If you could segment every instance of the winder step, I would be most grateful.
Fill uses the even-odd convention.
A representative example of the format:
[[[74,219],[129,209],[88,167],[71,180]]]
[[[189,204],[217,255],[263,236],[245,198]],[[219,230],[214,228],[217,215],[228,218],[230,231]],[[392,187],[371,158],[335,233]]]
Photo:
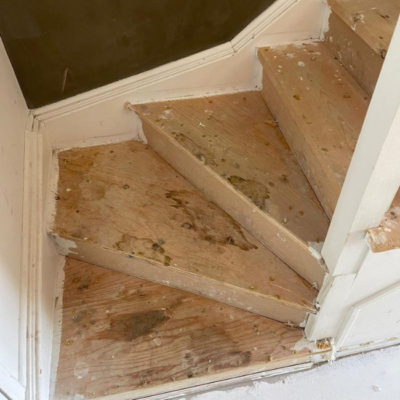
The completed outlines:
[[[325,239],[329,221],[313,191],[263,100],[260,92],[253,91],[234,94],[192,99],[161,102],[133,106],[141,120],[145,136],[152,147],[178,171],[249,231],[275,254],[311,283],[322,284],[324,269],[314,247]]]
[[[59,177],[55,217],[51,232],[62,253],[75,258],[169,286],[179,288],[284,322],[301,323],[309,312],[314,312],[313,301],[317,293],[311,286],[239,225],[225,212],[208,200],[149,147],[139,142],[131,141],[123,143],[67,150],[59,153]]]
[[[62,305],[61,344],[56,377],[54,398],[67,400],[111,397],[123,394],[123,398],[136,399],[194,386],[314,361],[327,359],[331,355],[328,343],[307,343],[303,338],[302,330],[195,295],[142,280],[67,257]]]
[[[331,218],[358,138],[368,105],[368,96],[339,62],[335,60],[323,43],[311,43],[309,44],[295,44],[271,48],[259,48],[258,55],[263,68],[263,97],[278,121],[283,134],[327,213]]]

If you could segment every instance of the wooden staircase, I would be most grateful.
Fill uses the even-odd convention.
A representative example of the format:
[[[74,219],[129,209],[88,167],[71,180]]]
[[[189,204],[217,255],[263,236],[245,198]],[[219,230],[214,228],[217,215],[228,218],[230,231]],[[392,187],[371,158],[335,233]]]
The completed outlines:
[[[325,276],[325,267],[319,252],[326,235],[382,64],[400,7],[397,1],[386,0],[376,3],[369,0],[332,0],[329,30],[321,42],[293,44],[257,50],[263,69],[263,89],[226,95],[131,105],[141,121],[148,144],[132,141],[63,151],[58,154],[59,174],[55,216],[50,231],[61,253],[72,258],[198,295],[244,310],[259,315],[245,318],[271,318],[291,326],[299,326],[314,309],[314,300]],[[370,239],[379,252],[384,223],[398,218],[389,213],[381,228],[370,232]],[[93,267],[81,262],[82,271]],[[173,290],[157,286],[156,291]]]
[[[325,41],[259,49],[258,55],[264,71],[262,91],[137,105],[132,107],[140,117],[149,146],[133,142],[70,150],[59,153],[59,178],[56,215],[51,231],[64,254],[162,284],[189,291],[284,322],[299,324],[313,308],[316,291],[312,288],[321,286],[325,271],[318,249],[325,237],[367,109],[370,93],[362,88],[372,88],[372,79],[357,73],[352,61],[344,56],[341,44],[355,40],[368,44],[370,56],[379,47],[370,37],[378,34],[380,47],[388,47],[387,25],[395,19],[384,6],[384,24],[375,24],[377,9],[367,13],[361,30],[358,19],[350,29],[338,29],[337,24],[348,24],[355,12],[353,6],[346,8],[347,1],[332,2],[331,26]]]

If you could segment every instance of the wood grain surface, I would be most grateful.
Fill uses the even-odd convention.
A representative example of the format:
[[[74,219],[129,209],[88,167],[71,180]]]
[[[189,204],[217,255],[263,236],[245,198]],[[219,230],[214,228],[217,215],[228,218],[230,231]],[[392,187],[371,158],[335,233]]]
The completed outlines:
[[[294,346],[302,337],[302,330],[185,292],[159,285],[69,258],[65,266],[61,343],[54,398],[58,400],[87,399],[135,390],[131,398],[140,398],[143,393],[156,392],[158,386],[167,391],[185,383],[189,386],[199,382],[213,381],[218,374],[242,374],[251,369],[265,370],[304,361],[310,356],[310,351],[306,349],[295,351]]]

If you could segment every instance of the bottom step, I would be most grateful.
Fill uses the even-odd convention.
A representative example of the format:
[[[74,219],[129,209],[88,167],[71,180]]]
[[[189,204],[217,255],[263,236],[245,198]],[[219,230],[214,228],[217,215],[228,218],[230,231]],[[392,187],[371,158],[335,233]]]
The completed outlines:
[[[61,343],[54,398],[63,400],[100,398],[117,399],[113,395],[126,392],[125,398],[134,399],[234,377],[308,362],[318,353],[321,359],[329,353],[325,350],[298,349],[303,337],[302,330],[195,295],[142,280],[76,260],[67,258],[65,269]]]

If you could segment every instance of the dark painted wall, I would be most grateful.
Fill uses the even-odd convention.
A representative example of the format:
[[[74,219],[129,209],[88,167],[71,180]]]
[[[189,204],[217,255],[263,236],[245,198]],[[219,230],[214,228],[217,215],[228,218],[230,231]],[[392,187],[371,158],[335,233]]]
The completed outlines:
[[[231,39],[251,21],[271,4],[274,0],[0,0],[0,33],[29,107],[35,108],[138,73],[225,42]]]

